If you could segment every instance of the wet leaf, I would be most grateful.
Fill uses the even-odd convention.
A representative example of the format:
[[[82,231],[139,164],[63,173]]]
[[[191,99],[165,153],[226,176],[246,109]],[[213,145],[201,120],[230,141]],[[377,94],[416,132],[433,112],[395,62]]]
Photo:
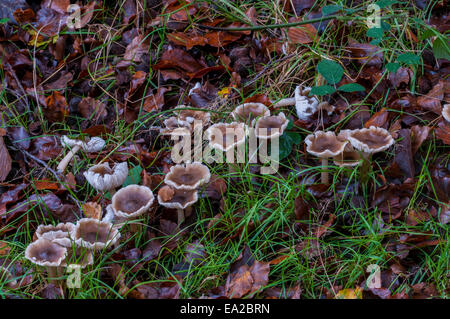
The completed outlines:
[[[0,136],[0,182],[3,182],[7,177],[12,167],[12,160],[7,149],[3,139],[3,136]]]

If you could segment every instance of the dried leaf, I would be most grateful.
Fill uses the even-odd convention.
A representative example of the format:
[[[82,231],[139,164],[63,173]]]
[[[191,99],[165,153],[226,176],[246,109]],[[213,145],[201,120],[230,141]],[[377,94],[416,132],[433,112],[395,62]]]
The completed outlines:
[[[88,218],[92,218],[100,220],[102,219],[102,206],[95,202],[87,202],[82,204],[82,208],[85,216]]]
[[[3,182],[7,177],[12,167],[12,160],[4,142],[3,136],[0,136],[0,182]]]

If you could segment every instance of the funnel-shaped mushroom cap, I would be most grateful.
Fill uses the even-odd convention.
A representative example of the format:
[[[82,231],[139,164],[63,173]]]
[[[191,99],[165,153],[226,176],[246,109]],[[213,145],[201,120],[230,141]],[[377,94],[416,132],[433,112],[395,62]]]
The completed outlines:
[[[187,109],[183,109],[181,108],[188,108],[190,107],[185,105],[181,105],[176,107],[181,110],[178,111],[178,121],[182,123],[187,123],[191,125],[196,121],[201,121],[203,125],[206,125],[210,123],[210,113],[206,111],[200,110]]]
[[[171,134],[173,130],[179,129],[183,129],[188,132],[190,133],[192,130],[191,126],[188,122],[178,120],[178,118],[174,116],[172,116],[165,120],[164,121],[165,128],[161,128],[159,132],[163,135],[166,135]]]
[[[71,139],[64,135],[61,139],[61,144],[64,146],[74,147],[75,145],[79,146],[83,149],[88,152],[97,152],[101,151],[104,147],[106,143],[105,142],[102,138],[98,137],[93,137],[87,142],[75,139]]]
[[[93,264],[94,260],[93,254],[90,250],[81,248],[82,247],[75,247],[68,249],[67,256],[65,260],[61,263],[61,266],[75,265],[79,265],[82,269],[88,266]]]
[[[394,140],[389,132],[383,128],[371,126],[370,128],[365,128],[351,131],[348,136],[348,139],[354,148],[365,153],[370,154],[379,152],[388,149],[394,142]]]
[[[75,225],[71,223],[60,223],[56,226],[50,225],[40,225],[37,229],[35,234],[37,238],[44,238],[65,247],[69,247],[73,245],[72,244],[70,236],[74,229]]]
[[[84,247],[91,250],[101,250],[110,246],[114,245],[120,238],[120,234],[118,230],[110,223],[91,218],[85,218],[78,220],[75,228],[72,234],[72,237],[77,246]]]
[[[256,120],[255,129],[255,133],[256,137],[263,139],[272,139],[281,136],[288,125],[289,121],[283,112],[282,112],[277,115],[269,116],[260,118]]]
[[[114,212],[117,217],[128,220],[135,218],[147,212],[150,208],[154,201],[154,197],[153,193],[150,188],[145,186],[133,185],[128,185],[117,192],[112,198],[112,208]]]
[[[202,185],[209,182],[210,176],[211,178],[210,172],[207,166],[197,162],[193,162],[195,163],[179,164],[171,167],[170,172],[166,175],[164,180],[166,184],[172,186],[173,188],[187,190],[192,190],[196,189]]]
[[[347,143],[345,146],[344,151],[340,154],[334,157],[334,161],[335,165],[342,167],[351,167],[356,166],[360,163],[361,157],[361,156],[360,152],[356,151],[350,143]],[[343,142],[348,141],[348,138],[351,132],[351,130],[341,130],[337,136],[338,140],[343,141]]]
[[[158,203],[163,206],[168,208],[177,209],[185,209],[190,206],[197,202],[198,198],[198,194],[197,190],[186,190],[176,189],[166,185],[159,190],[158,195]]]
[[[307,152],[308,152],[321,158],[327,158],[336,156],[344,151],[347,141],[343,141],[339,140],[333,132],[328,132],[318,131],[313,134],[306,136],[305,142],[307,145]]]
[[[236,107],[231,114],[236,121],[248,123],[248,124],[252,123],[254,119],[264,116],[270,116],[270,111],[267,106],[261,103],[245,103]]]
[[[449,122],[450,122],[450,104],[445,104],[442,110],[442,114],[445,120]]]
[[[43,238],[39,238],[39,239],[29,245],[28,246],[25,251],[25,258],[26,258],[35,264],[42,266],[46,266],[55,267],[60,266],[62,261],[66,258],[67,252],[66,248],[54,243],[47,239]]]
[[[206,136],[210,143],[211,147],[225,152],[232,149],[236,146],[242,145],[245,141],[248,131],[247,126],[243,123],[233,122],[231,123],[218,123],[213,125],[206,130]]]
[[[95,165],[88,169],[88,171],[84,173],[86,180],[97,190],[102,192],[117,188],[123,184],[125,180],[128,175],[128,167],[126,162],[115,164],[111,169],[108,162],[106,162],[101,164]]]

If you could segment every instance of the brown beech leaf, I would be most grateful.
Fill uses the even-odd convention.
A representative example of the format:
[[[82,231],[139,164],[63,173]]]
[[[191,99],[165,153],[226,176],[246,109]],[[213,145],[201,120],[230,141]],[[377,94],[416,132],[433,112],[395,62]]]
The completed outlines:
[[[96,219],[101,220],[102,216],[102,206],[95,202],[87,202],[81,205],[85,216],[88,218],[92,218]]]
[[[406,178],[410,178],[414,177],[415,169],[411,144],[411,133],[409,129],[402,129],[398,131],[398,134],[401,139],[400,141],[396,142],[394,147],[395,151],[394,161],[398,166],[403,174]]]
[[[68,83],[72,81],[73,77],[72,73],[68,72],[63,72],[65,73],[61,74],[59,78],[55,81],[44,85],[45,90],[59,90],[66,89],[68,85]]]
[[[95,122],[97,122],[103,119],[107,116],[106,105],[100,101],[95,99],[91,97],[86,97],[82,99],[78,105],[78,109],[80,113],[83,117],[87,119],[91,119]]]
[[[137,299],[179,299],[181,287],[182,279],[177,276],[171,280],[161,281],[153,283],[145,284],[141,284],[135,280],[133,283],[136,288],[129,291],[129,297]]]
[[[4,142],[3,136],[0,136],[0,182],[3,182],[6,178],[11,170],[12,166],[12,160],[11,158]]]
[[[406,87],[409,83],[413,75],[413,73],[411,69],[405,67],[401,67],[394,73],[389,73],[389,79],[393,86],[397,88],[401,86],[402,84]]]
[[[46,160],[54,159],[61,151],[62,147],[58,140],[55,136],[46,135],[40,136],[32,139],[31,153],[41,160],[48,161]]]
[[[52,94],[45,99],[45,106],[46,112],[43,113],[49,121],[54,122],[63,122],[69,113],[69,108],[65,98],[62,94],[57,91],[53,91]]]
[[[182,72],[186,75],[189,73],[194,74],[199,71],[208,66],[207,65],[203,65],[193,58],[190,54],[185,51],[181,49],[175,48],[167,50],[162,54],[160,61],[153,66],[153,69],[157,70],[166,69],[176,69]]]
[[[184,46],[189,50],[193,47],[197,45],[202,46],[206,45],[208,43],[208,39],[194,32],[189,33],[179,32],[175,32],[173,33],[169,33],[167,36],[168,40],[178,45]]]
[[[67,12],[67,9],[70,4],[70,0],[45,0],[41,3],[41,7],[47,7],[52,9],[58,12],[63,14]]]
[[[431,130],[428,126],[423,126],[415,125],[411,127],[412,141],[412,153],[415,154],[423,143],[428,137]]]
[[[449,124],[442,122],[441,122],[435,130],[436,137],[442,140],[443,143],[447,145],[450,145],[450,124]]]
[[[315,27],[311,24],[307,24],[300,26],[296,27],[292,27],[288,29],[288,36],[291,42],[297,44],[306,44],[314,42],[317,38],[317,31]]]
[[[385,125],[388,119],[388,112],[386,108],[382,108],[381,110],[377,112],[365,123],[364,127],[368,128],[369,127],[371,126],[382,127]]]
[[[352,53],[352,57],[361,65],[374,66],[380,68],[384,60],[384,56],[382,51],[379,47],[369,44],[363,44],[359,43],[352,39],[350,39],[349,44],[346,48]]]
[[[125,54],[122,61],[120,61],[117,65],[118,68],[124,68],[129,66],[133,63],[137,63],[142,62],[142,56],[148,52],[149,46],[147,41],[144,36],[138,34],[126,48]]]
[[[439,81],[427,95],[421,96],[417,98],[417,106],[440,115],[442,111],[441,101],[443,100],[444,94],[444,81]]]
[[[148,112],[160,110],[163,106],[165,101],[164,98],[164,94],[168,91],[170,91],[170,89],[165,87],[158,87],[156,94],[153,94],[145,98],[143,106],[144,111]]]

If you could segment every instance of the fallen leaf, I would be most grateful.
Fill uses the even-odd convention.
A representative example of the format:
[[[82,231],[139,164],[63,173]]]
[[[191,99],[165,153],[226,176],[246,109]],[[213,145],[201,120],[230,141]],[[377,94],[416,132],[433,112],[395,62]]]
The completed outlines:
[[[3,182],[7,177],[12,167],[12,160],[11,158],[4,142],[3,136],[0,136],[0,182]]]
[[[102,206],[95,202],[87,202],[82,204],[82,207],[84,214],[87,218],[91,218],[101,220],[102,218]]]
[[[288,36],[291,42],[297,44],[306,44],[314,42],[317,38],[317,31],[315,28],[312,24],[307,24],[300,26],[296,27],[292,27],[288,29]]]

